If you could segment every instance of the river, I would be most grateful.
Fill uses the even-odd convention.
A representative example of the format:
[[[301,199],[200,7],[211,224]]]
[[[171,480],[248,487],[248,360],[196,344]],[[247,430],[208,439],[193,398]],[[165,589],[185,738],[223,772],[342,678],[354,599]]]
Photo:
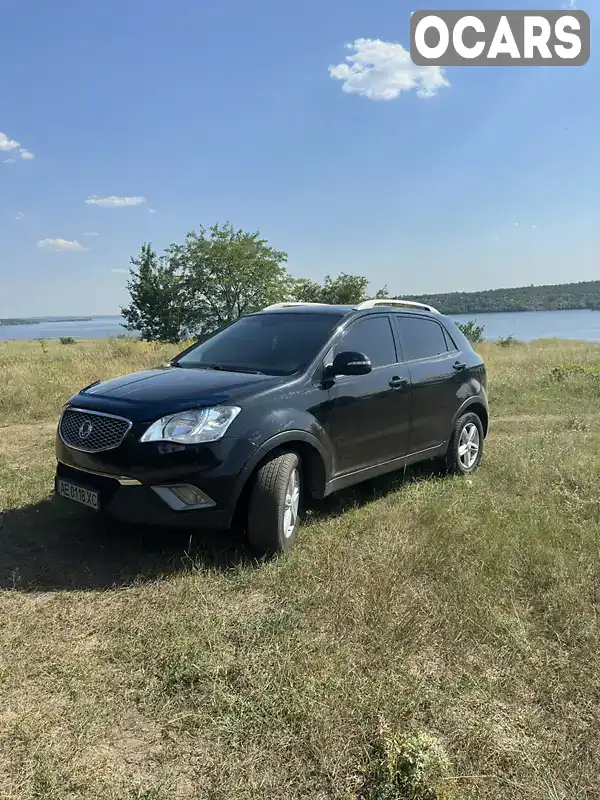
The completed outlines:
[[[600,311],[574,310],[561,311],[519,312],[451,316],[455,321],[462,322],[473,320],[484,327],[484,335],[486,339],[493,340],[511,335],[519,340],[528,341],[539,338],[580,339],[590,341],[600,341]],[[80,322],[46,322],[13,326],[0,326],[0,340],[56,339],[63,336],[70,336],[76,339],[95,339],[121,335],[127,332],[121,325],[123,321],[119,316],[106,316]]]

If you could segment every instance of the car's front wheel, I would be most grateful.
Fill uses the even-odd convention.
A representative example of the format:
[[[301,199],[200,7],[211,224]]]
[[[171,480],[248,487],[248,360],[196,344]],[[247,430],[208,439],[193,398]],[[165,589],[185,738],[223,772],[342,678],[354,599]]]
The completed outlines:
[[[295,452],[285,452],[275,455],[261,466],[256,475],[251,491],[248,505],[247,534],[251,545],[262,554],[269,555],[291,551],[297,537],[300,519],[302,492],[302,475],[300,459]]]
[[[476,414],[471,412],[463,415],[457,420],[450,441],[446,458],[446,464],[448,471],[465,474],[473,473],[479,465],[483,454],[484,433],[481,418]]]

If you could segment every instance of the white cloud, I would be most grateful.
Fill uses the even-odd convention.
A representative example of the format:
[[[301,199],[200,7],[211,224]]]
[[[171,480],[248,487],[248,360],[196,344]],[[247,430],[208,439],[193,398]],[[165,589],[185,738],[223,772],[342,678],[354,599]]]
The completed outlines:
[[[435,95],[438,89],[450,86],[441,68],[436,66],[417,66],[411,61],[409,52],[400,44],[373,39],[358,39],[345,47],[353,53],[346,57],[346,62],[328,68],[331,77],[343,81],[343,91],[347,93],[355,93],[373,100],[392,100],[397,98],[401,92],[416,90],[419,97],[430,97]]]
[[[151,208],[147,210],[150,211],[148,212],[153,214],[156,213],[156,210]]]
[[[7,164],[12,164],[16,163],[15,159],[13,158],[3,159],[2,163]]]
[[[7,135],[1,132],[0,133],[0,151],[5,152],[11,151],[17,149],[21,145],[17,141],[9,139]]]
[[[126,274],[130,271],[129,270],[121,268],[113,268],[110,270],[112,273],[121,274]]]
[[[19,211],[20,212],[17,212],[15,219],[18,220],[22,220],[25,216],[25,214],[24,213]]]
[[[97,232],[87,232],[83,235],[90,237],[94,237],[99,236],[99,233]]]
[[[59,238],[53,239],[45,239],[37,242],[37,247],[44,250],[59,252],[79,252],[90,249],[83,246],[79,243],[80,242],[67,240]]]
[[[567,9],[576,9],[577,7],[576,0],[567,0],[567,2],[562,5],[562,8]]]
[[[115,207],[136,206],[147,202],[146,198],[142,196],[114,196],[100,197],[93,195],[84,201],[87,204],[109,207]]]
[[[0,152],[10,152],[18,149],[20,154],[20,158],[24,160],[29,160],[35,157],[33,153],[21,146],[20,142],[11,139],[5,134],[0,132]],[[3,163],[14,163],[14,159],[8,159]]]

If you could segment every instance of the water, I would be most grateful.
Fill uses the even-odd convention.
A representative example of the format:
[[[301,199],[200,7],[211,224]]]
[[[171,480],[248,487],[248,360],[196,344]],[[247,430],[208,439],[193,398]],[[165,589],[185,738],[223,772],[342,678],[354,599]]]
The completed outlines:
[[[520,312],[458,315],[451,318],[461,323],[473,320],[479,325],[484,325],[484,337],[491,340],[511,335],[520,340],[525,341],[541,338],[581,339],[589,341],[600,341],[600,311],[572,310],[564,311]],[[77,322],[45,322],[33,325],[0,326],[0,340],[15,339],[23,340],[40,338],[49,339],[56,339],[62,336],[70,336],[76,339],[94,339],[120,335],[127,332],[121,327],[122,319],[119,315],[111,317],[96,317],[89,321]]]
[[[70,322],[43,322],[36,324],[29,324],[13,326],[0,326],[0,340],[16,339],[20,340],[39,339],[57,339],[64,336],[70,336],[76,339],[98,339],[110,336],[116,336],[128,333],[121,325],[124,321],[120,316],[106,316],[102,317],[96,317],[88,321]]]
[[[600,311],[580,310],[566,310],[560,311],[516,312],[457,315],[450,315],[454,321],[463,323],[472,320],[484,327],[484,336],[488,341],[511,335],[517,340],[526,341],[542,338],[577,339],[592,341],[600,341]]]

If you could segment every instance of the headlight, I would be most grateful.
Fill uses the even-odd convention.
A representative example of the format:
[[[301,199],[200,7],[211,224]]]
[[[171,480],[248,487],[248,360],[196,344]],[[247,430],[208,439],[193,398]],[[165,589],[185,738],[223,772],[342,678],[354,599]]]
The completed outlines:
[[[218,406],[216,407],[187,411],[161,418],[152,424],[141,437],[140,442],[163,441],[168,441],[186,444],[194,444],[217,441],[222,438],[230,425],[241,410],[238,406]]]

